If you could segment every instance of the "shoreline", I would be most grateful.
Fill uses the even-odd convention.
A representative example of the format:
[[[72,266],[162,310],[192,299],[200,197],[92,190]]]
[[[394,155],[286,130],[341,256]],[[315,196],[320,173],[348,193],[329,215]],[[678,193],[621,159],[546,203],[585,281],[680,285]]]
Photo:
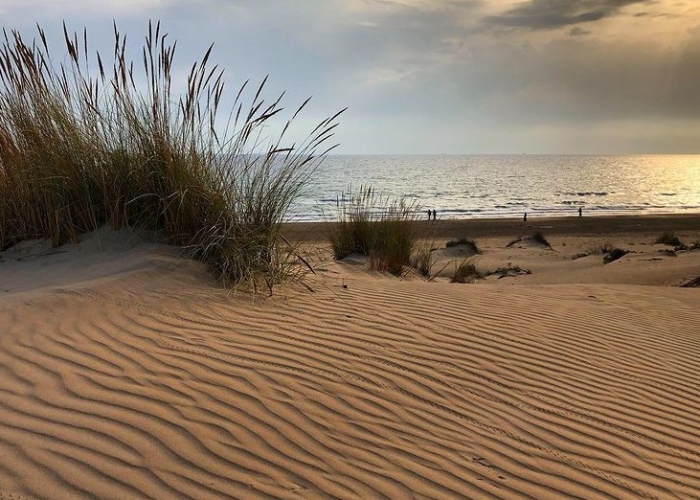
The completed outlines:
[[[695,214],[676,214],[594,215],[556,217],[530,215],[527,222],[517,218],[438,219],[437,221],[417,220],[412,223],[418,238],[448,239],[455,237],[485,238],[506,237],[514,237],[531,232],[542,231],[545,235],[590,236],[607,236],[621,234],[632,234],[647,235],[655,237],[664,232],[672,232],[681,235],[691,233],[700,239],[700,213]],[[335,222],[282,222],[282,233],[287,239],[305,242],[324,240],[329,229]]]

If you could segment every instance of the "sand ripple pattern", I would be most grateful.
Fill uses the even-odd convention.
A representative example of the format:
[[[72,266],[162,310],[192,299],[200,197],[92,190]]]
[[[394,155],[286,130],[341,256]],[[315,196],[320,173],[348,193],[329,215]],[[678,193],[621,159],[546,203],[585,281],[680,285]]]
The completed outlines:
[[[375,499],[537,499],[554,498],[617,499],[700,499],[700,290],[608,286],[520,287],[458,286],[369,279],[351,283],[348,288],[325,286],[260,302],[159,285],[159,290],[133,280],[119,286],[13,296],[0,303],[0,499]]]

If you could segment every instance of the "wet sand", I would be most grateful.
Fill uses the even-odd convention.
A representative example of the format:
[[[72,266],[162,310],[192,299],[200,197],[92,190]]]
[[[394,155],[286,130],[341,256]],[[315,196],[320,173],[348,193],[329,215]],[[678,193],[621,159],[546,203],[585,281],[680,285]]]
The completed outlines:
[[[438,239],[446,239],[462,235],[473,237],[510,237],[527,231],[541,231],[547,234],[586,236],[611,235],[623,233],[634,233],[643,237],[655,236],[666,231],[681,233],[700,233],[700,214],[658,215],[593,216],[584,212],[584,217],[539,217],[530,213],[527,222],[517,219],[500,218],[496,219],[440,219],[439,214],[437,221],[418,220],[414,223],[417,234],[420,238],[434,237]],[[285,223],[285,235],[293,239],[306,240],[323,240],[331,222]]]

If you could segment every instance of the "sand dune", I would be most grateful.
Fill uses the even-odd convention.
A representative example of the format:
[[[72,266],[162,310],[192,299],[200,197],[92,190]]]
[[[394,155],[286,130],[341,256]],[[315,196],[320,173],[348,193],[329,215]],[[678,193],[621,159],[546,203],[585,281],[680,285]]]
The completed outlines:
[[[196,264],[175,262],[155,253],[142,266],[97,279],[73,281],[70,286],[4,293],[0,299],[0,499],[189,498],[343,498],[539,498],[691,499],[700,497],[700,289],[597,284],[501,286],[497,284],[459,285],[380,278],[343,263],[307,283],[315,291],[287,286],[271,299],[254,299],[245,294],[231,296],[211,285]]]

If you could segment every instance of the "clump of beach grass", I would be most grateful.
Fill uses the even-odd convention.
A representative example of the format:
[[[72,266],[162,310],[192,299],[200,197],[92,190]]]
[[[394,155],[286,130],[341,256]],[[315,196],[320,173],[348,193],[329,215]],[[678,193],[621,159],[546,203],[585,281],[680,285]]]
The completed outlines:
[[[279,249],[280,223],[332,146],[326,146],[337,124],[338,113],[318,124],[300,144],[287,144],[288,130],[308,100],[288,118],[277,137],[263,143],[260,132],[282,116],[281,96],[268,103],[262,98],[265,82],[249,90],[247,82],[237,92],[228,121],[222,127],[219,112],[224,92],[223,70],[210,64],[211,46],[186,76],[186,91],[181,96],[173,93],[175,43],[170,43],[158,24],[148,24],[141,67],[127,59],[127,41],[114,25],[114,49],[111,68],[98,52],[90,58],[86,30],[79,36],[62,30],[67,57],[59,65],[52,61],[45,31],[38,27],[39,39],[27,44],[17,30],[5,35],[0,52],[0,251],[26,239],[49,239],[55,247],[106,224],[115,228],[136,227],[162,232],[167,242],[188,248],[190,256],[206,262],[225,286],[262,278],[270,286],[284,276],[290,253]]]
[[[589,250],[590,255],[591,254],[606,254],[611,253],[614,249],[615,247],[610,243],[605,243],[601,245],[600,245]]]
[[[428,240],[424,240],[418,244],[415,253],[412,258],[413,267],[415,267],[421,275],[429,279],[433,277],[432,270],[435,263],[433,252],[434,248],[434,241]]]
[[[685,246],[678,237],[672,232],[664,232],[656,238],[654,244],[662,244],[675,247],[679,247],[681,248]]]
[[[446,248],[461,247],[466,247],[470,253],[477,254],[481,253],[475,241],[467,238],[461,237],[463,238],[453,239],[448,241],[445,245]]]
[[[612,252],[614,248],[612,244],[608,242],[602,244],[589,247],[584,252],[575,254],[570,258],[573,260],[598,254],[604,255]]]
[[[603,258],[604,264],[608,264],[619,259],[625,255],[627,255],[630,251],[617,247],[610,250]]]
[[[551,245],[546,238],[540,231],[533,233],[532,240],[544,246],[551,248]]]
[[[526,237],[521,236],[513,240],[506,245],[507,248],[511,247],[515,245],[524,241],[529,241],[534,242],[551,250],[551,245],[546,238],[542,232],[536,231],[532,236]]]
[[[528,275],[533,274],[531,270],[524,268],[518,265],[514,265],[509,262],[507,266],[503,266],[496,269],[492,271],[486,273],[486,277],[487,276],[497,275],[499,279],[506,277],[510,277],[524,275]]]
[[[477,268],[473,262],[472,262],[467,258],[458,263],[455,261],[455,270],[450,280],[450,283],[471,283],[484,277],[482,274]]]
[[[371,269],[396,275],[402,275],[405,266],[409,265],[416,241],[413,223],[418,217],[419,210],[415,205],[403,198],[391,199],[375,191],[372,187],[362,186],[354,196],[341,195],[337,202],[337,220],[331,224],[327,235],[335,258],[341,259],[353,253],[357,253],[368,257],[369,263]]]

